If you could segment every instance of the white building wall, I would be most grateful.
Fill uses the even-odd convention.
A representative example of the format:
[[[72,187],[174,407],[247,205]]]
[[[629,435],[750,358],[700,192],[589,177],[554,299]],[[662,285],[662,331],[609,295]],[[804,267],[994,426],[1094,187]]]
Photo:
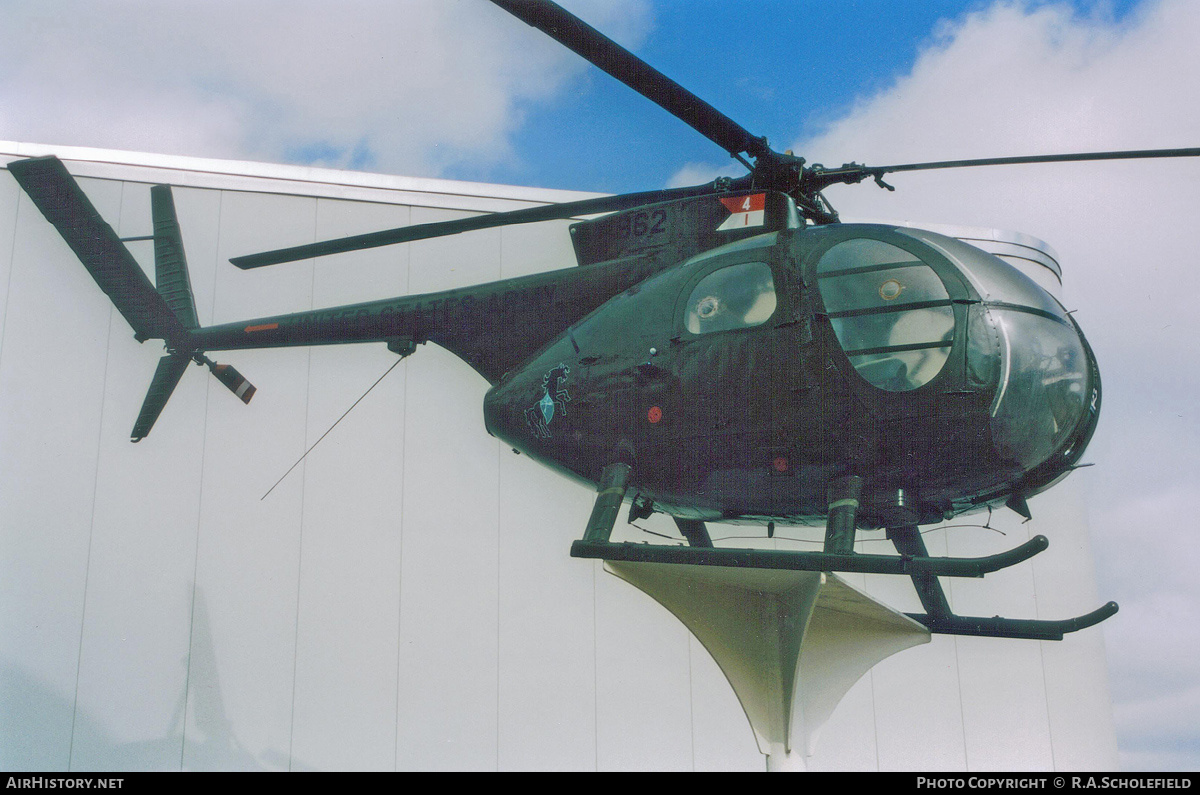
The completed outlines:
[[[429,344],[399,366],[264,500],[261,495],[396,360],[381,344],[222,353],[260,389],[245,407],[199,368],[187,373],[149,438],[134,446],[127,439],[161,350],[155,342],[137,345],[127,324],[12,179],[0,175],[0,769],[597,769],[762,770],[765,764],[734,695],[704,648],[650,598],[567,551],[590,513],[592,494],[501,446],[483,430],[481,406],[486,383],[457,358]],[[172,183],[202,323],[219,323],[515,276],[574,264],[565,222],[492,230],[247,272],[229,266],[229,256],[363,231],[574,198],[578,194],[282,167],[55,148],[121,236],[150,234],[149,186]],[[1101,633],[1093,628],[1056,643],[944,637],[886,660],[852,688],[818,741],[813,769],[1036,770],[1113,767],[1116,755]],[[1069,480],[1031,503],[1034,522],[996,513],[990,527],[938,530],[925,537],[933,553],[987,554],[1045,533],[1052,547],[1033,561],[978,581],[946,581],[952,606],[961,613],[1059,619],[1097,607],[1082,500]],[[908,581],[861,575],[850,580],[899,609],[920,610]],[[0,163],[52,149],[0,143]],[[153,273],[150,245],[130,243],[140,263]],[[859,549],[886,551],[882,535],[867,533]],[[818,540],[820,532],[780,530],[779,534]]]

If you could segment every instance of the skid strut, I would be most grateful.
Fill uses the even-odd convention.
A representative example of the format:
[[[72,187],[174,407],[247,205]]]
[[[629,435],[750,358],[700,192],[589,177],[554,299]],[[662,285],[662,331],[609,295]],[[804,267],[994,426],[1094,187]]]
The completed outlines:
[[[698,547],[713,548],[713,544],[709,535],[705,522],[698,520],[683,519],[676,517],[674,522],[691,547]]]
[[[862,487],[862,478],[855,476],[849,476],[831,481],[828,490],[828,513],[824,546],[824,552],[847,554],[853,552],[856,529],[857,513]]]
[[[943,619],[953,615],[942,587],[935,574],[928,571],[915,571],[909,574],[928,618]],[[928,558],[928,553],[920,534],[918,526],[912,525],[887,530],[887,536],[902,556]]]
[[[615,463],[607,466],[602,472],[596,500],[585,530],[583,543],[592,543],[607,544],[610,537],[628,488],[628,481],[631,467],[624,463]]]

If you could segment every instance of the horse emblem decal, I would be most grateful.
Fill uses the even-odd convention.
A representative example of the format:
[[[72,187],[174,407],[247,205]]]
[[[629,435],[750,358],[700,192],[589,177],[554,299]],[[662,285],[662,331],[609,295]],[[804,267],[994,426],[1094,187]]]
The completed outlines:
[[[538,438],[551,439],[550,423],[558,415],[566,416],[566,405],[571,399],[565,385],[570,368],[561,363],[543,376],[543,397],[525,412],[528,424]]]

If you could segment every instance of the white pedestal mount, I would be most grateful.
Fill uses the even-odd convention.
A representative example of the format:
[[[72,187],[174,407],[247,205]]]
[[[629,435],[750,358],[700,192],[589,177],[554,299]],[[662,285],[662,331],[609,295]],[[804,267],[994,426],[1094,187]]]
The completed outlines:
[[[899,651],[929,641],[930,633],[923,625],[865,595],[835,575],[817,572],[651,562],[605,561],[605,568],[648,594],[679,618],[707,649],[730,682],[750,722],[760,751],[767,756],[767,770],[804,770],[819,731],[850,687],[877,663]]]

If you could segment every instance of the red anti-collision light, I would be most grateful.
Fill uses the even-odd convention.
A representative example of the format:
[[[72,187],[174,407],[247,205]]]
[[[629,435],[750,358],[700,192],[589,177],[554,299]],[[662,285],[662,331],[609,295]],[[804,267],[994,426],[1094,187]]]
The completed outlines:
[[[663,415],[662,409],[657,406],[652,406],[649,410],[647,416],[648,421],[653,424],[657,423],[662,419]]]

